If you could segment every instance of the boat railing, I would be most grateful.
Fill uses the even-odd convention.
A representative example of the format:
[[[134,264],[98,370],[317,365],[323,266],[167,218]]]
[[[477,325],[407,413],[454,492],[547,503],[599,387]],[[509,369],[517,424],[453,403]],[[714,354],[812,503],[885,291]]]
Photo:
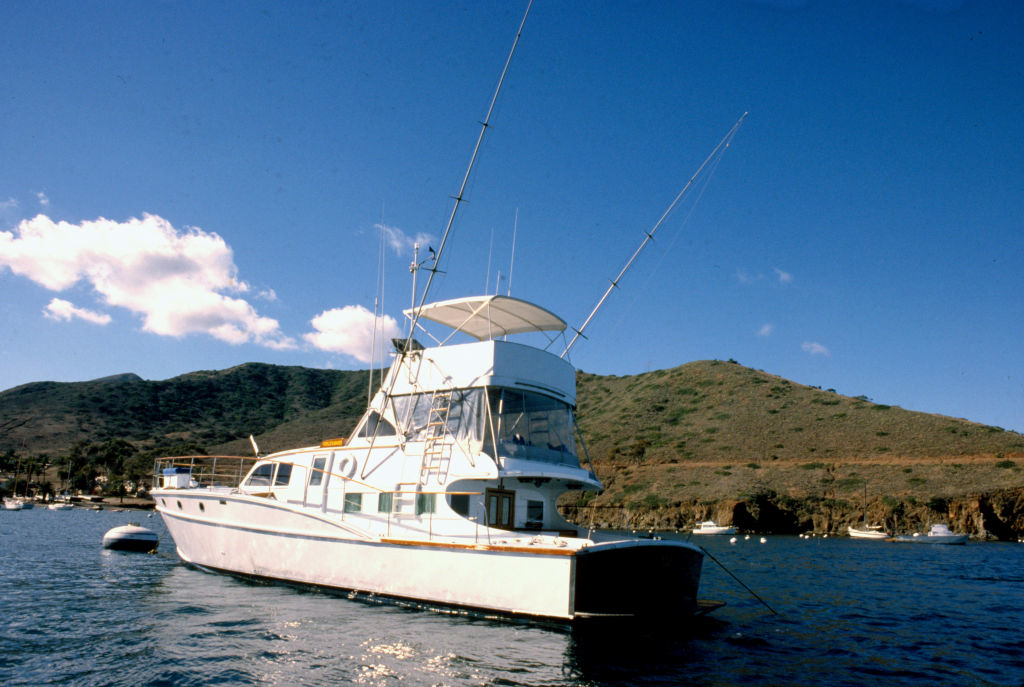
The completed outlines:
[[[237,487],[244,476],[258,459],[253,456],[199,455],[159,457],[154,461],[153,488],[164,487],[170,482],[178,486],[199,486],[203,487],[226,486]]]

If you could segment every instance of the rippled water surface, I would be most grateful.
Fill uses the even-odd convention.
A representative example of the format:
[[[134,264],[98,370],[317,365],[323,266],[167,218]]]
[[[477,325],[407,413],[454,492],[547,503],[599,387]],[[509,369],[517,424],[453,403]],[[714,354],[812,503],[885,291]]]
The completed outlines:
[[[109,552],[100,547],[103,532],[133,520],[163,533],[158,515],[104,512],[0,511],[0,685],[203,685],[207,684],[520,685],[804,684],[857,685],[1022,685],[1024,675],[1024,544],[971,543],[959,548],[836,539],[769,537],[767,542],[705,538],[698,542],[779,613],[775,616],[708,558],[700,596],[729,602],[709,622],[655,632],[609,627],[583,632],[568,632],[438,615],[279,586],[257,585],[181,565],[166,534],[156,555]]]

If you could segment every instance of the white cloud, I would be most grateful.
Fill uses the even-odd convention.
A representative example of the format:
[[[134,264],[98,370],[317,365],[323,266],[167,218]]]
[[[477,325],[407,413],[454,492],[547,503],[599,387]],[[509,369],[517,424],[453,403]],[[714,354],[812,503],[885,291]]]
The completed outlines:
[[[425,250],[432,239],[431,235],[422,233],[418,233],[414,238],[410,237],[398,228],[382,224],[375,224],[375,228],[382,232],[385,241],[390,248],[398,255],[412,255],[414,244],[418,243],[423,251]]]
[[[45,317],[58,321],[69,321],[75,318],[81,319],[95,324],[104,325],[109,324],[112,319],[110,315],[76,307],[68,301],[61,299],[53,298],[43,311]]]
[[[757,336],[762,337],[767,337],[771,335],[774,329],[774,325],[770,323],[765,323],[757,332]]]
[[[827,357],[831,356],[829,349],[820,343],[814,342],[805,342],[801,346],[802,350],[812,355],[823,355]]]
[[[10,198],[5,201],[0,201],[0,211],[4,211],[17,209],[19,205],[18,201],[14,198]]]
[[[793,278],[791,274],[777,268],[773,268],[778,278],[780,284],[787,284],[792,282]]]
[[[44,207],[49,207],[50,203],[49,199],[44,192],[38,192],[36,195],[40,206]]]
[[[303,338],[317,349],[348,355],[363,363],[369,363],[374,360],[381,360],[390,346],[390,339],[401,337],[402,333],[394,319],[385,315],[376,323],[378,330],[374,338],[375,319],[373,313],[361,306],[349,305],[341,308],[335,308],[322,312],[310,321],[316,331],[305,334]],[[376,340],[376,356],[371,350],[374,339]]]
[[[195,228],[176,230],[167,220],[148,214],[121,222],[101,218],[77,224],[55,222],[43,214],[21,222],[13,232],[0,232],[0,265],[53,291],[61,292],[83,281],[91,285],[107,305],[125,308],[142,316],[143,330],[160,335],[179,337],[200,332],[232,344],[251,342],[274,348],[295,348],[295,342],[281,332],[277,320],[260,316],[246,300],[228,295],[247,292],[249,286],[237,279],[232,250],[220,236]]]

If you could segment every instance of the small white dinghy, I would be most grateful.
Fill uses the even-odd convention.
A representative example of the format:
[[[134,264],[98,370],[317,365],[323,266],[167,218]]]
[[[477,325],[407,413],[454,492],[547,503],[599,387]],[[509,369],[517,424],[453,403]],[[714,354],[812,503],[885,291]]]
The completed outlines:
[[[114,550],[142,552],[151,552],[156,550],[158,546],[158,537],[154,531],[135,524],[129,524],[111,529],[103,536],[103,548]]]

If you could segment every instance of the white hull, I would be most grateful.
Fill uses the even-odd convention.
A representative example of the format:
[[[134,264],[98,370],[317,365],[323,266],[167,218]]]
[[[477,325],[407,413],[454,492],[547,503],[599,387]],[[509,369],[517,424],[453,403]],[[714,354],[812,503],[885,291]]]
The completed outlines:
[[[867,528],[867,529],[850,526],[848,528],[848,533],[850,537],[855,538],[877,540],[883,540],[889,537],[886,532],[876,529]]]
[[[719,526],[710,521],[705,521],[692,531],[693,534],[698,535],[731,535],[736,533],[736,528],[732,526]]]
[[[485,615],[521,616],[566,622],[603,615],[649,615],[655,613],[695,613],[702,554],[697,548],[681,542],[630,541],[580,545],[581,540],[493,531],[479,541],[359,537],[335,518],[284,504],[267,504],[264,499],[218,493],[202,489],[155,491],[159,510],[177,546],[178,555],[187,563],[211,570],[409,600],[426,607],[457,607]],[[636,566],[638,555],[663,562]],[[622,554],[629,554],[630,564],[626,565]]]

